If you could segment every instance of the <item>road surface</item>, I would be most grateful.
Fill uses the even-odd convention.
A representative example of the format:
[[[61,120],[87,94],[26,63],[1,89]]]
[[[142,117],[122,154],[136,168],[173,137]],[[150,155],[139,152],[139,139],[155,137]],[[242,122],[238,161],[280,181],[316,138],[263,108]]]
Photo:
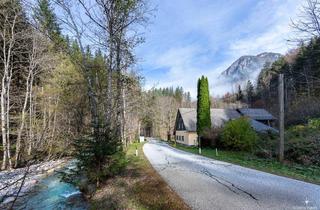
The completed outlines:
[[[162,142],[156,141],[152,141],[145,144],[143,148],[145,154],[153,166],[166,181],[185,201],[193,209],[214,210],[218,209],[235,210],[247,209],[250,210],[267,209],[310,210],[320,210],[320,186],[279,176],[274,175],[250,169],[224,162],[214,160],[175,149]]]

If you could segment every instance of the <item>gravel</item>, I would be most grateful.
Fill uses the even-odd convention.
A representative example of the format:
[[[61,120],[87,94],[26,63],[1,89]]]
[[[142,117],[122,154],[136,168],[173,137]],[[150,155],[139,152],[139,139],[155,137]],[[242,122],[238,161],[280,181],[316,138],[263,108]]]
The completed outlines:
[[[21,185],[23,178],[27,171],[27,167],[17,169],[1,171],[0,174],[0,210],[2,205],[9,203],[14,200],[14,198],[18,191]],[[53,160],[36,164],[30,166],[27,174],[25,180],[24,184],[18,196],[22,196],[27,193],[31,191],[32,187],[36,185],[39,181],[41,179],[50,173],[64,165],[68,161],[64,159],[60,159],[58,160]]]

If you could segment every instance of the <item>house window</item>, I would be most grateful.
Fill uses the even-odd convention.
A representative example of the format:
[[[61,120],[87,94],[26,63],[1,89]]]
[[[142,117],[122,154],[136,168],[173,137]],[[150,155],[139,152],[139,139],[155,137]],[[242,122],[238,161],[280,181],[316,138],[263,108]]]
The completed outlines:
[[[180,141],[184,141],[184,136],[176,136],[176,140]]]

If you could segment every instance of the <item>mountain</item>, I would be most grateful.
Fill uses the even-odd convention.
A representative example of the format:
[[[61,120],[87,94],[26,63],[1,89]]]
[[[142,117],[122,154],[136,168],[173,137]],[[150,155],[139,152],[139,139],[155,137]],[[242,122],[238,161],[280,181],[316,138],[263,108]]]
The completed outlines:
[[[243,56],[234,62],[231,66],[221,73],[221,77],[227,80],[227,82],[235,84],[239,84],[241,85],[245,83],[249,80],[253,81],[255,83],[257,79],[259,74],[265,65],[270,66],[274,61],[278,60],[281,56],[281,54],[269,52],[264,52],[266,53],[262,53],[255,56]]]

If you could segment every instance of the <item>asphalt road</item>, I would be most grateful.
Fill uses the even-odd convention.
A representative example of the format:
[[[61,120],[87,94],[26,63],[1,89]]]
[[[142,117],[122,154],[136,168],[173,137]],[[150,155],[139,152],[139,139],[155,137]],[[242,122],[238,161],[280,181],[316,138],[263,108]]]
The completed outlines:
[[[267,209],[274,209],[279,210],[283,209],[294,210],[320,210],[320,186],[279,176],[250,169],[224,162],[218,161],[181,151],[173,148],[164,143],[156,141],[152,141],[145,144],[143,148],[145,154],[153,166],[166,181],[170,186],[174,190],[179,194],[192,209],[214,210],[219,209],[233,209],[237,210],[246,209],[250,210]]]

